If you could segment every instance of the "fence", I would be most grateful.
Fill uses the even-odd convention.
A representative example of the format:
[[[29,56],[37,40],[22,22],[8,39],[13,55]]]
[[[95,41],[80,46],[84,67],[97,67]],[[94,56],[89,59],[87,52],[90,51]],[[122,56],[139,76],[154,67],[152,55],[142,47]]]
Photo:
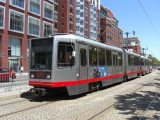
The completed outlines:
[[[23,92],[29,90],[30,87],[28,85],[28,79],[29,81],[28,74],[26,73],[16,73],[16,77],[17,78],[13,79],[15,77],[11,77],[13,76],[7,73],[0,73],[0,95],[9,94],[7,93],[12,93],[12,94],[18,91],[19,92]]]
[[[6,73],[0,73],[0,82],[8,82],[12,81],[12,76],[10,74]]]

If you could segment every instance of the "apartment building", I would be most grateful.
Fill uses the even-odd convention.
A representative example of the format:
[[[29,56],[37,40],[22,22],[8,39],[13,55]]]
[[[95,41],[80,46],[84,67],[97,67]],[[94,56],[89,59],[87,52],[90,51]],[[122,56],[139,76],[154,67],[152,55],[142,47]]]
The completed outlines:
[[[104,8],[102,5],[101,7],[100,15],[101,19],[100,17],[101,22],[100,25],[101,29],[100,34],[101,32],[100,37],[100,42],[113,46],[122,48],[120,47],[122,47],[123,37],[123,31],[118,27],[118,23],[119,21],[115,18],[113,14],[108,8]]]
[[[99,35],[100,19],[100,0],[59,0],[58,3],[58,12],[59,16],[58,17],[58,21],[60,21],[58,25],[58,32],[61,33],[70,33],[78,35],[94,40],[99,40],[98,33]]]
[[[1,54],[0,61],[0,66],[9,68],[10,69],[18,73],[20,66],[24,72],[27,71],[28,59],[27,53],[28,49],[29,39],[38,37],[42,37],[53,33],[58,31],[58,0],[0,0],[0,56]]]
[[[122,48],[127,50],[131,52],[138,53],[136,54],[141,54],[140,43],[140,41],[138,37],[128,37],[130,38],[125,38],[123,39],[123,43]]]

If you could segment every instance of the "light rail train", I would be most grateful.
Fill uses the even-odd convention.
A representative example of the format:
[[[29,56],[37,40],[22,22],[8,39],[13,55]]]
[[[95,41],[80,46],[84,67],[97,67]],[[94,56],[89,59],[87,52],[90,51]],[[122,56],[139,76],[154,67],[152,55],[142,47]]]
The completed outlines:
[[[104,44],[91,40],[79,36],[68,34],[58,34],[50,37],[42,38],[30,39],[29,58],[29,85],[34,86],[31,90],[32,93],[38,96],[43,96],[47,94],[50,94],[58,92],[65,91],[70,95],[76,95],[87,92],[101,89],[103,87],[120,82],[126,81],[128,79],[134,78],[152,72],[152,67],[151,60],[134,53],[129,52],[119,48],[114,47]]]

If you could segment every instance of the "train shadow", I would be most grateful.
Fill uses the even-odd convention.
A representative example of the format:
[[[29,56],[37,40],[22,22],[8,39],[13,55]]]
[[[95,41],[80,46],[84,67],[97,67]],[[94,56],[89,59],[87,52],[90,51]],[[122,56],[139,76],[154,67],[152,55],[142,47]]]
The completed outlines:
[[[27,99],[31,102],[40,102],[49,101],[47,102],[51,101],[49,102],[64,100],[71,100],[78,99],[82,97],[86,96],[87,93],[82,94],[73,96],[68,96],[68,94],[64,93],[51,95],[41,96],[37,96],[31,95],[33,94],[29,91],[25,92],[23,92],[20,96],[23,98]]]
[[[148,106],[151,101],[157,93],[158,92],[148,91],[150,90],[146,91],[141,91],[137,93],[122,95],[117,96],[115,97],[117,101],[114,107],[118,110],[122,112],[119,112],[119,114],[127,115],[128,117],[128,114],[131,114],[131,117],[127,119],[130,120],[137,120],[141,117],[140,116],[145,110]],[[159,102],[160,98],[160,94],[158,94],[154,101],[149,108],[150,111],[153,111],[157,113],[153,116],[152,116],[154,120],[158,120],[160,119],[160,115],[158,114],[160,114],[159,110],[160,112]],[[147,84],[143,84],[143,86],[153,86],[159,88],[160,88],[160,83],[149,83]],[[150,119],[152,118],[147,117],[146,118],[144,114],[143,120]],[[157,80],[156,78],[155,80]]]
[[[89,94],[97,92],[101,90],[104,90],[118,85],[122,83],[123,82],[118,82],[120,83],[115,83],[104,87],[101,89],[97,91],[92,92],[88,92],[77,95],[72,96],[68,96],[68,94],[64,93],[51,95],[40,97],[41,96],[37,96],[31,95],[33,94],[29,91],[28,91],[21,93],[20,97],[21,96],[23,98],[27,99],[32,102],[38,102],[49,101],[53,102],[52,101],[69,100],[72,100],[81,98]],[[133,79],[129,79],[125,82],[128,82],[133,80],[136,78],[131,78]]]

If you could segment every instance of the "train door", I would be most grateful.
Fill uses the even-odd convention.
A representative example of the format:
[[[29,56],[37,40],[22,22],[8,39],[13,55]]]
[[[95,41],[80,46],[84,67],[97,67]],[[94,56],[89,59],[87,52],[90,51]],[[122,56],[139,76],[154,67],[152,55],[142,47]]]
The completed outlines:
[[[118,73],[119,68],[118,63],[118,53],[117,52],[113,52],[113,75],[117,75]],[[116,83],[117,79],[118,78],[113,78],[113,83]]]
[[[79,57],[79,83],[80,81],[79,90],[80,94],[81,92],[85,92],[88,91],[88,83],[87,85],[88,81],[87,83],[88,75],[88,69],[87,54],[87,45],[79,44],[79,54],[80,52]],[[83,84],[81,84],[81,83],[83,79]]]

